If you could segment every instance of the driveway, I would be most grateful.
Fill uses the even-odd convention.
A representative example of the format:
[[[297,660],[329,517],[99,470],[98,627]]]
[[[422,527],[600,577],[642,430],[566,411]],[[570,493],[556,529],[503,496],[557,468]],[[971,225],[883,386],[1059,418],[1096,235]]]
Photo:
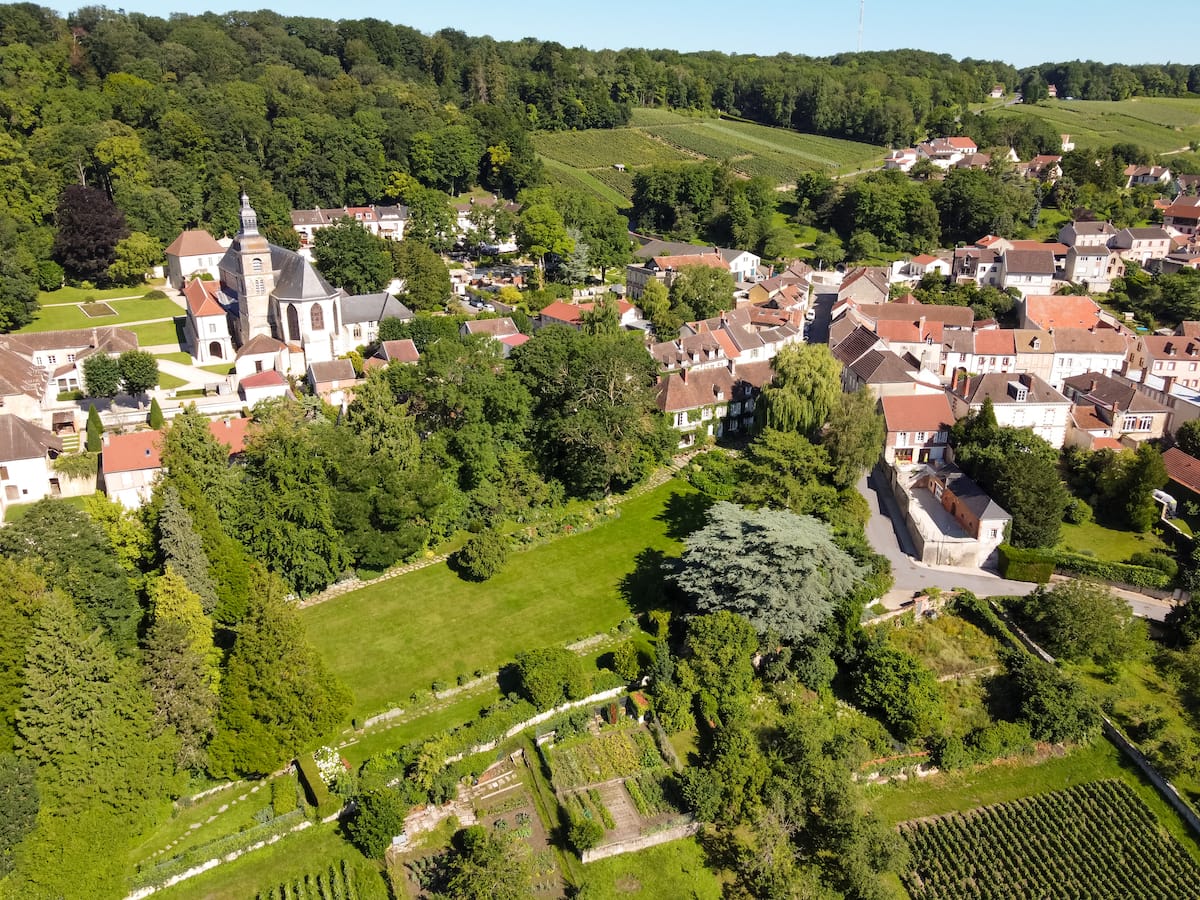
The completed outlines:
[[[1025,595],[1033,591],[1036,584],[1003,579],[995,572],[986,569],[927,565],[914,559],[915,549],[895,503],[885,483],[877,482],[873,472],[861,478],[857,487],[869,504],[871,515],[866,527],[866,535],[872,547],[891,561],[895,587],[882,599],[885,606],[895,609],[913,597],[914,593],[933,587],[944,589],[963,588],[983,597]],[[1172,602],[1113,587],[1113,592],[1128,602],[1134,614],[1140,617],[1161,621],[1172,606]]]

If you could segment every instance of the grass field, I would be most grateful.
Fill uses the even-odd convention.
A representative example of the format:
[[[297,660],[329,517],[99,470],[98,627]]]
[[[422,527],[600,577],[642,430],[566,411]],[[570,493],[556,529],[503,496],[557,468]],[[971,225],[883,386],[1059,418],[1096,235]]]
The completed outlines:
[[[34,320],[19,331],[23,332],[40,332],[58,330],[89,328],[95,326],[121,325],[132,322],[172,317],[180,315],[180,307],[168,298],[154,299],[111,300],[106,302],[117,314],[113,316],[90,317],[77,305],[62,305],[42,306],[34,315]]]
[[[182,331],[183,317],[181,316],[171,321],[156,322],[148,324],[131,326],[129,330],[133,331],[138,337],[139,345],[143,347],[174,344],[178,345]]]
[[[1069,133],[1077,145],[1108,145],[1119,142],[1133,142],[1157,153],[1179,149],[1200,138],[1200,98],[1136,98],[1123,101],[1050,101],[1035,105],[1018,104],[1004,109],[1004,113],[1036,116],[1050,123],[1063,133]]]
[[[121,298],[133,298],[140,297],[151,291],[156,289],[156,285],[146,284],[136,286],[129,286],[105,289],[66,287],[50,292],[40,292],[38,298],[39,306],[58,304],[79,303],[88,300],[104,301]]]
[[[1165,544],[1155,535],[1149,532],[1142,534],[1108,528],[1095,522],[1080,525],[1062,524],[1059,546],[1077,552],[1090,553],[1098,559],[1115,562],[1126,562],[1133,553],[1167,549]]]
[[[704,854],[697,841],[690,838],[665,844],[635,853],[624,854],[589,864],[583,868],[587,896],[599,900],[623,900],[627,898],[693,898],[697,900],[718,900],[722,895],[721,884],[714,873],[706,867]]]
[[[1039,761],[1020,760],[998,763],[985,767],[939,774],[908,782],[871,786],[866,789],[866,805],[885,822],[892,825],[912,819],[967,810],[1067,788],[1092,781],[1114,778],[1129,784],[1166,830],[1195,858],[1200,861],[1200,846],[1177,815],[1109,741],[1098,738],[1091,746],[1075,749],[1067,755]]]
[[[819,169],[840,173],[878,166],[884,151],[872,145],[797,132],[740,121],[690,117],[659,109],[635,109],[630,127],[535,134],[534,144],[552,178],[575,187],[584,187],[614,202],[614,195],[622,198],[620,205],[628,205],[635,171],[656,164],[694,160],[729,161],[735,171],[747,176],[762,175],[782,185],[791,182],[799,171]],[[623,173],[612,168],[619,163],[627,168]]]
[[[156,358],[160,360],[166,360],[179,363],[183,365],[192,365],[192,356],[183,350],[177,352],[155,354]],[[226,369],[230,368],[227,364]]]
[[[165,900],[248,900],[261,891],[267,892],[276,886],[311,873],[321,871],[345,858],[361,877],[356,883],[361,900],[385,900],[388,894],[383,878],[361,854],[337,833],[338,823],[316,825],[300,833],[288,836],[274,845],[247,854],[241,858],[155,894]]]
[[[158,378],[158,387],[164,389],[173,389],[178,388],[188,383],[186,380],[165,372],[160,372]]]
[[[9,524],[19,521],[27,515],[34,503],[13,503],[8,506],[5,511],[4,521]],[[66,504],[82,511],[85,498],[81,496],[58,498],[53,502]]]
[[[502,572],[485,583],[464,582],[444,564],[426,567],[309,608],[302,613],[311,640],[355,695],[353,715],[361,717],[406,703],[413,690],[428,690],[434,679],[452,683],[460,673],[496,670],[521,650],[566,642],[608,630],[631,613],[621,582],[635,570],[638,553],[648,549],[676,553],[680,547],[662,513],[694,493],[680,482],[671,482],[622,504],[620,517],[593,530],[512,555]]]

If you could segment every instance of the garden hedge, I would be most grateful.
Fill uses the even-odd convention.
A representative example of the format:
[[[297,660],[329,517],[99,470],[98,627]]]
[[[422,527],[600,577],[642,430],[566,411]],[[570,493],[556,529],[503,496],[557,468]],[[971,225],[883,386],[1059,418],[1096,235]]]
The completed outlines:
[[[297,765],[301,782],[304,786],[309,800],[316,809],[318,818],[323,819],[339,810],[342,805],[342,800],[330,794],[327,786],[321,777],[312,754],[307,753],[297,757]]]
[[[1048,582],[1054,570],[1054,558],[1052,553],[1048,551],[1017,548],[1003,543],[998,549],[999,570],[1002,577],[1010,580],[1043,583]]]
[[[1054,572],[1091,577],[1104,581],[1155,589],[1166,589],[1171,583],[1171,576],[1158,569],[1124,563],[1109,562],[1082,554],[1059,550],[1023,549],[1001,544],[999,551],[999,570],[1002,577],[1013,580],[1046,583]]]

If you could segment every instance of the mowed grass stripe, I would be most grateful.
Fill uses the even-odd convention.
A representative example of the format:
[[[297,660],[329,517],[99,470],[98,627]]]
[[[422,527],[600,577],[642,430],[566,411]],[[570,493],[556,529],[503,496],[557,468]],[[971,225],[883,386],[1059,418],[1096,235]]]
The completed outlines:
[[[521,650],[568,642],[612,628],[631,612],[621,590],[622,579],[635,570],[638,553],[649,548],[677,555],[682,545],[670,536],[662,514],[673,497],[695,493],[688,485],[673,481],[621,505],[619,518],[587,532],[512,555],[501,573],[483,584],[464,582],[444,564],[430,566],[345,595],[302,611],[302,617],[314,645],[354,694],[354,715],[361,718],[407,702],[413,690],[427,690],[436,679],[453,685],[457,674],[496,670]]]

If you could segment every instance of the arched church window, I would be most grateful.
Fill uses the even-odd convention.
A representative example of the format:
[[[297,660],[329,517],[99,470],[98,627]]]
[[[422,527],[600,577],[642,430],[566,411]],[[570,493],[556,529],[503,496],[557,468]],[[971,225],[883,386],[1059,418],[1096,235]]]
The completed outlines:
[[[287,311],[287,338],[293,340],[298,340],[300,336],[300,331],[299,320],[297,310],[294,305],[289,305]]]
[[[311,311],[311,326],[313,330],[324,330],[324,315],[322,307],[318,304],[313,304]]]
[[[255,257],[252,261],[252,271],[256,273],[262,272],[263,266],[261,258]]]

